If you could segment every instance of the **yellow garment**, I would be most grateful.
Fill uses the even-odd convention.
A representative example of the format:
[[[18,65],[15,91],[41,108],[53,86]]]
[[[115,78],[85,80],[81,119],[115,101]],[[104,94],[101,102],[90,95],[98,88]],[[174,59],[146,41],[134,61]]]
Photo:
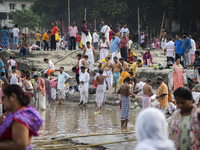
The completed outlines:
[[[134,78],[137,71],[137,66],[138,68],[137,62],[134,62],[131,66],[130,68],[132,71],[134,75],[133,74]]]
[[[165,108],[166,110],[169,106],[168,102],[168,87],[167,86],[163,81],[162,84],[159,86],[158,91],[158,95],[165,94],[167,94],[167,95],[162,97],[158,98],[158,100],[160,103],[160,107],[159,108],[161,109],[163,105],[164,110]]]
[[[59,35],[56,31],[55,37],[55,41],[59,41]]]
[[[42,40],[46,41],[49,37],[47,33],[46,32],[43,36],[43,39]]]
[[[36,33],[35,35],[36,41],[40,41],[41,34],[40,33]]]
[[[122,72],[121,77],[121,82],[120,80],[121,84],[124,83],[124,79],[127,77],[130,77],[130,75],[127,71],[123,71],[125,72]]]

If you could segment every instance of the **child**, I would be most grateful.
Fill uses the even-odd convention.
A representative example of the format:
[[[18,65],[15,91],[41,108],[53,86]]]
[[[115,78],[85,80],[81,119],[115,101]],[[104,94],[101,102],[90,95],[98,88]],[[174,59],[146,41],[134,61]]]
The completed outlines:
[[[65,43],[62,39],[61,44],[61,49],[64,50],[65,50]]]
[[[134,62],[134,56],[132,52],[131,53],[131,49],[129,49],[128,52],[127,57],[128,55],[128,62],[129,64],[133,64]]]
[[[129,72],[132,84],[134,82],[133,90],[135,90],[136,85],[138,82],[137,78],[135,77],[134,76],[133,72]]]

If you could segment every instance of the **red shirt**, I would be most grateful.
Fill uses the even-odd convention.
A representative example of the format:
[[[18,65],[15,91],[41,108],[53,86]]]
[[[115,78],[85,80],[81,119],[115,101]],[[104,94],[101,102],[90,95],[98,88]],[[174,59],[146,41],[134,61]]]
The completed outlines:
[[[80,42],[81,38],[80,39],[80,35],[78,35],[76,41],[76,42]]]
[[[110,32],[109,30],[109,40],[110,42],[112,38],[111,35],[113,33],[112,29]]]
[[[129,40],[126,36],[126,38],[122,38],[120,41],[120,42],[124,42],[122,41],[125,39],[126,44],[121,43],[120,45],[120,49],[128,46],[127,45],[127,44]]]
[[[51,29],[51,35],[55,35],[56,32],[60,30],[57,28],[59,27],[55,26]]]

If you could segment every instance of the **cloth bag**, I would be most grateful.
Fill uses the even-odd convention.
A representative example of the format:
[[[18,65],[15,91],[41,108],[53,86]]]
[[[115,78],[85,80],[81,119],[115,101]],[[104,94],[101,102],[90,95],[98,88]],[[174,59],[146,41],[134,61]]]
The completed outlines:
[[[59,35],[56,31],[55,36],[55,41],[59,41]]]

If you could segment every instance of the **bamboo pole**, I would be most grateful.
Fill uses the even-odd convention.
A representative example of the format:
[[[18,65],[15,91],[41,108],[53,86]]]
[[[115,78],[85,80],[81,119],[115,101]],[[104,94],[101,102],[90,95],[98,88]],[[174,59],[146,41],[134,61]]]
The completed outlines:
[[[86,7],[85,10],[84,20],[86,20]]]
[[[138,17],[138,45],[140,51],[140,18],[139,11],[139,7],[137,7]]]
[[[96,19],[94,19],[94,30],[96,30]]]
[[[162,38],[161,40],[161,34],[163,26],[165,15],[165,11],[163,14],[162,24],[161,24],[160,37],[160,44],[161,46],[161,42]]]

